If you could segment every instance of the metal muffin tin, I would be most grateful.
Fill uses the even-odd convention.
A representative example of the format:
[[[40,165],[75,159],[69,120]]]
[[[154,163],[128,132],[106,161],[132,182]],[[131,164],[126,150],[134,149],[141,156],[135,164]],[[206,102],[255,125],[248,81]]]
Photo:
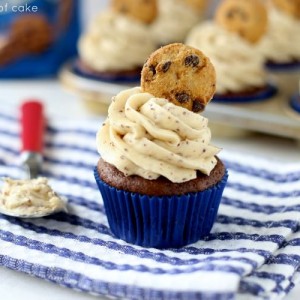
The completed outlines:
[[[238,129],[263,133],[300,140],[300,114],[293,110],[289,104],[289,100],[279,93],[270,99],[257,102],[247,103],[217,103],[212,101],[207,107],[204,114],[212,122],[219,125],[226,125],[227,128]],[[85,102],[90,109],[105,114],[112,97],[124,89],[139,85],[139,83],[127,85],[128,84],[117,84],[88,79],[78,75],[72,71],[71,65],[66,65],[60,73],[60,79],[64,87],[79,95]]]

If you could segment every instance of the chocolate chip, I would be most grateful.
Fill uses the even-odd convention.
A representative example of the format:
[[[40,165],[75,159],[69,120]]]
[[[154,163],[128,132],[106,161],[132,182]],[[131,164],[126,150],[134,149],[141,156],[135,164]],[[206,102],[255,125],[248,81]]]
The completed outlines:
[[[169,61],[165,63],[164,64],[162,67],[162,71],[165,73],[168,71],[171,65],[171,61]]]
[[[245,31],[242,29],[241,28],[238,32],[238,33],[241,37],[245,37]]]
[[[206,105],[202,104],[199,100],[194,100],[193,102],[192,111],[195,112],[199,112],[204,110],[205,106]]]
[[[156,70],[154,65],[150,65],[149,67],[150,71],[153,73],[153,77],[156,73]]]
[[[120,8],[120,12],[126,14],[128,13],[128,7],[127,6],[123,4]]]
[[[235,10],[229,10],[226,15],[226,17],[230,19],[234,17],[235,13]]]
[[[183,104],[181,103],[186,103],[188,102],[190,98],[188,94],[184,92],[180,93],[177,93],[175,96],[176,100],[180,103]]]
[[[244,11],[238,8],[234,8],[228,11],[226,17],[227,15],[227,18],[231,19],[237,17],[235,16],[239,16],[243,21],[247,21],[248,17],[247,13]]]
[[[198,56],[196,55],[189,55],[191,56],[187,56],[185,59],[185,66],[197,67],[195,66],[199,65],[199,63],[200,61]]]

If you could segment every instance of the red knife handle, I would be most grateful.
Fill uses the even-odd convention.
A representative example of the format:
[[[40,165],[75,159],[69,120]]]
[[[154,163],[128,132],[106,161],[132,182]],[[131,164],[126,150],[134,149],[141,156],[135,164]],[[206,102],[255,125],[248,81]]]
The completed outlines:
[[[23,103],[21,107],[21,126],[22,152],[26,151],[27,152],[35,152],[42,153],[43,147],[43,142],[45,122],[44,118],[43,109],[43,104],[37,100],[30,100]]]

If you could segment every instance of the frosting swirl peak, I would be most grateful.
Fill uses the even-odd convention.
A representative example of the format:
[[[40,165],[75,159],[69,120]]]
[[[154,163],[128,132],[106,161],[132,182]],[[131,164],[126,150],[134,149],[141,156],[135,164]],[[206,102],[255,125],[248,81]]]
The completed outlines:
[[[269,60],[279,63],[287,63],[292,62],[295,60],[300,60],[300,20],[294,18],[283,12],[282,12],[275,8],[271,8],[269,14],[270,22],[268,31],[264,38],[261,41],[259,45],[259,49],[264,56]]]
[[[97,135],[97,145],[99,153],[105,161],[113,165],[127,176],[132,175],[137,175],[150,180],[156,179],[160,176],[164,176],[174,183],[178,183],[188,181],[197,177],[197,170],[208,176],[217,163],[215,156],[221,149],[210,145],[211,135],[207,119],[182,107],[177,106],[162,98],[156,98],[148,93],[142,93],[140,88],[136,87],[119,93],[114,99],[108,110],[108,117]]]
[[[149,37],[150,33],[149,27],[141,22],[136,21],[115,12],[109,10],[103,12],[92,22],[88,31],[80,38],[78,48],[82,60],[89,66],[98,71],[117,70],[128,70],[142,66],[146,58],[151,52],[155,50],[155,42]]]
[[[150,26],[152,35],[158,45],[167,44],[176,41],[184,41],[185,38],[189,30],[200,21],[202,20],[202,14],[185,3],[181,0],[158,0],[159,9],[159,13],[157,17],[154,21]]]

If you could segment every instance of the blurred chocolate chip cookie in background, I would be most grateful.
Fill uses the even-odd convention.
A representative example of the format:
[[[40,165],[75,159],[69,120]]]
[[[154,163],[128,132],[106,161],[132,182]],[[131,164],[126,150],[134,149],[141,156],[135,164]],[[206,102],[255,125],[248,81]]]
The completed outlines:
[[[155,0],[112,0],[111,3],[113,9],[118,12],[122,14],[128,15],[129,17],[147,24],[153,22],[157,15],[157,1]]]

